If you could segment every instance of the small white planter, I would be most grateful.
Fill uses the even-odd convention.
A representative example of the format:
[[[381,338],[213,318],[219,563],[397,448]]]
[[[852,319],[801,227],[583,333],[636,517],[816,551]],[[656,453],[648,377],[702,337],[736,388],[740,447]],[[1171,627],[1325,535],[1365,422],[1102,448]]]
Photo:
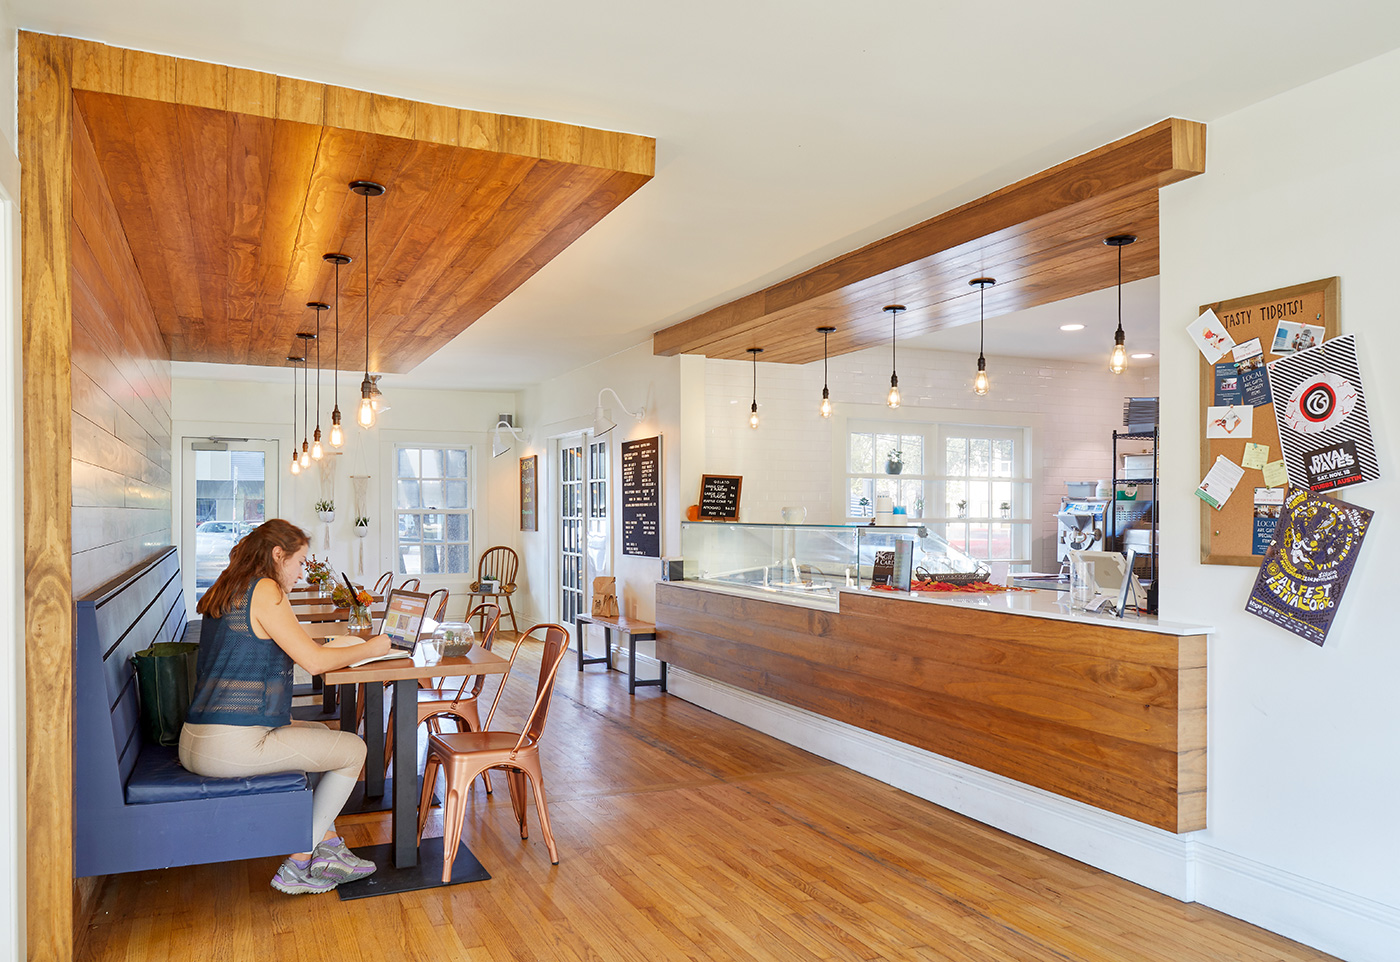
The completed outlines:
[[[368,534],[368,526],[356,526],[354,530],[357,537],[362,538],[366,538]]]
[[[329,523],[334,521],[335,515],[335,511],[319,511],[317,513],[319,519],[323,522]]]

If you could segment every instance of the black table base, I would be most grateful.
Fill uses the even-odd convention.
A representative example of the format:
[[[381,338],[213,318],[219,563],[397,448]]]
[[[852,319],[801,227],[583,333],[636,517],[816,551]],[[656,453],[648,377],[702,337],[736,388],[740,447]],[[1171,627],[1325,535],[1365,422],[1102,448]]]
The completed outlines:
[[[393,844],[385,844],[356,849],[354,854],[375,862],[378,867],[374,875],[338,886],[337,890],[342,900],[348,900],[407,892],[490,879],[490,875],[478,860],[464,844],[459,845],[450,881],[444,884],[441,879],[443,860],[443,838],[424,838],[418,850],[417,865],[401,869],[395,868],[393,862]]]

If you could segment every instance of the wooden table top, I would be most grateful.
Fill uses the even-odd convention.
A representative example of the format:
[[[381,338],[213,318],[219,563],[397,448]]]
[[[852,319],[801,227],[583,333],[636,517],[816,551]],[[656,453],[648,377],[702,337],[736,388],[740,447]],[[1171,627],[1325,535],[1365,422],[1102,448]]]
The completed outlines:
[[[654,634],[656,630],[655,624],[620,616],[608,616],[594,615],[585,613],[577,616],[576,621],[580,623],[589,623],[609,627],[627,634]]]
[[[418,658],[385,660],[357,667],[349,667],[328,672],[323,676],[326,684],[351,684],[420,679],[434,677],[457,677],[465,675],[506,674],[510,666],[510,659],[475,646],[466,656],[443,657],[436,665],[423,665]]]

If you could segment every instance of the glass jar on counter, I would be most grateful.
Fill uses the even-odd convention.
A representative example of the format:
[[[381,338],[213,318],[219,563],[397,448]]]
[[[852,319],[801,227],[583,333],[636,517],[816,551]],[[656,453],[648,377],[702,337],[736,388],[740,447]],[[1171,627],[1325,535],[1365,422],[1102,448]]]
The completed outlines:
[[[459,657],[468,654],[475,642],[474,632],[470,624],[463,622],[441,622],[433,632],[432,639],[441,652],[441,657]]]

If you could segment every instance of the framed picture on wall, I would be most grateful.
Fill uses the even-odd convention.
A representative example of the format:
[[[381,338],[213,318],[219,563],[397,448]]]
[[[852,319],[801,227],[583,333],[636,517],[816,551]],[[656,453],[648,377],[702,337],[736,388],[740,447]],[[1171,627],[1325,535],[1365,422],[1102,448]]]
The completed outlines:
[[[538,522],[537,513],[537,455],[520,458],[520,530],[525,531],[536,531]]]

